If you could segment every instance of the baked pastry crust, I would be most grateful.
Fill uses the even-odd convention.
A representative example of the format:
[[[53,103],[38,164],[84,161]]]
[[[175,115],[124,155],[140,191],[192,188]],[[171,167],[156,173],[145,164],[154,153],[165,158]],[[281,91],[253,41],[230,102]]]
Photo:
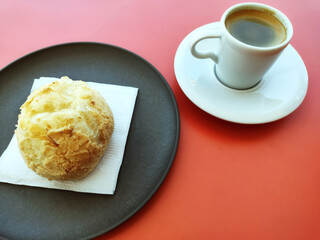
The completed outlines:
[[[67,77],[64,77],[52,83],[47,84],[31,93],[28,97],[26,101],[21,107],[21,113],[19,114],[17,127],[15,131],[21,155],[28,166],[30,168],[38,174],[49,179],[66,180],[80,179],[88,175],[97,166],[103,155],[108,145],[114,129],[114,121],[112,111],[104,99],[99,92],[89,87],[88,84],[82,81],[73,81]]]

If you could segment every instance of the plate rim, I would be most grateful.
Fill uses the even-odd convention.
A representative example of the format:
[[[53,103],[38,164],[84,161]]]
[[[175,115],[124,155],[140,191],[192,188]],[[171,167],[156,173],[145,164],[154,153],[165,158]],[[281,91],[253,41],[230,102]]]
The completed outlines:
[[[157,183],[153,188],[141,202],[127,215],[123,218],[102,230],[90,235],[81,237],[82,240],[89,239],[100,236],[114,229],[122,224],[132,217],[146,205],[159,189],[163,183],[169,172],[171,168],[177,153],[179,145],[181,127],[180,118],[180,114],[178,105],[174,94],[172,89],[167,81],[157,68],[147,60],[141,56],[126,48],[102,42],[88,41],[78,41],[74,42],[68,42],[56,44],[44,47],[28,53],[18,58],[6,65],[0,69],[0,73],[1,73],[14,65],[27,58],[45,51],[48,50],[61,47],[66,47],[76,45],[94,45],[102,47],[113,48],[132,55],[144,63],[152,69],[160,78],[164,84],[166,90],[170,96],[170,101],[172,104],[174,110],[175,122],[176,127],[175,132],[174,144],[172,146],[173,151],[171,153],[168,163],[164,169],[163,174]],[[8,239],[2,236],[0,236],[4,239]],[[114,195],[110,195],[111,198]]]

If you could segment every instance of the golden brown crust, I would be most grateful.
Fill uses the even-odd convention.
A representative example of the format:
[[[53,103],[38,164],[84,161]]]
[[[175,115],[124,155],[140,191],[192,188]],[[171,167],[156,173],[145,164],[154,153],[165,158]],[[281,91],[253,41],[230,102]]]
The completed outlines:
[[[85,83],[81,81],[73,81],[66,76],[57,81],[46,85],[42,87],[30,94],[27,100],[21,107],[21,112],[19,116],[16,134],[20,151],[27,165],[38,174],[49,179],[67,180],[72,179],[79,179],[85,177],[96,167],[104,153],[109,143],[114,127],[114,122],[111,110],[106,102],[99,92],[91,88]]]

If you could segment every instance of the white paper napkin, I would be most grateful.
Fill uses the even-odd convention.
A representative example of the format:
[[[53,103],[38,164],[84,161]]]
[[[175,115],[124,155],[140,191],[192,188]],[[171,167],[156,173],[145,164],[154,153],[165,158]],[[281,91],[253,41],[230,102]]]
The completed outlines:
[[[138,90],[137,88],[106,84],[88,82],[89,86],[99,91],[109,105],[114,115],[115,128],[108,147],[103,157],[95,170],[82,180],[70,181],[62,181],[48,180],[38,175],[28,168],[20,154],[17,143],[16,136],[14,135],[6,150],[5,150],[0,158],[0,182],[4,182],[14,184],[48,188],[60,189],[83,192],[102,194],[113,194],[115,190],[119,171],[121,166],[130,125]],[[31,91],[38,88],[46,83],[55,81],[58,78],[52,78],[42,77],[39,79],[35,79]]]

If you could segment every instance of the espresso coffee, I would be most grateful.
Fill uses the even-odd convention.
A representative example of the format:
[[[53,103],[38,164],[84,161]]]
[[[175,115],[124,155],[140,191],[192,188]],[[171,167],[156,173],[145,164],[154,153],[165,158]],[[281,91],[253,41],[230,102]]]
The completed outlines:
[[[226,20],[225,23],[227,29],[231,35],[240,41],[246,44],[258,47],[270,47],[278,45],[285,41],[286,37],[286,30],[282,23],[270,12],[266,11],[252,10],[240,10],[236,12],[229,15]]]

